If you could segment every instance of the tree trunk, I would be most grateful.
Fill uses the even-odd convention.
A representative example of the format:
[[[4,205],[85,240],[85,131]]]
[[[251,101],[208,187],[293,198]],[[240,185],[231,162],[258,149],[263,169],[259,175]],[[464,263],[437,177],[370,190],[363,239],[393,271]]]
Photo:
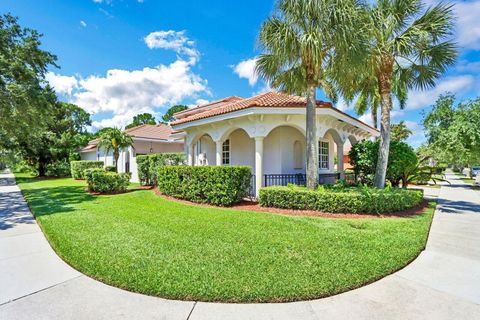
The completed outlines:
[[[372,126],[377,129],[378,127],[378,121],[377,112],[376,107],[375,109],[372,105],[371,107],[371,116]]]
[[[46,165],[44,161],[42,160],[40,160],[38,164],[38,176],[40,177],[44,177],[46,174]]]
[[[392,106],[391,91],[391,72],[389,68],[385,73],[380,74],[379,79],[381,102],[381,113],[380,136],[380,143],[375,178],[375,187],[383,189],[385,186],[385,182],[388,162],[390,141],[390,114]]]
[[[307,183],[307,187],[311,189],[315,189],[318,185],[318,146],[316,122],[316,90],[315,86],[311,85],[308,89],[307,93],[306,114],[306,141],[307,149],[306,147],[307,156],[306,171]]]
[[[116,172],[118,172],[118,164],[119,154],[119,150],[117,149],[118,150],[114,150],[113,154],[115,162],[115,164]]]

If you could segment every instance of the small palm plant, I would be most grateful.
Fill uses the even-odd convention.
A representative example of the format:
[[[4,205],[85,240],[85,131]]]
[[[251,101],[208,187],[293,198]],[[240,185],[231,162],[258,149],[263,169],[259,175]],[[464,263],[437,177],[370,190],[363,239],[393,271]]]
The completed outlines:
[[[101,134],[99,143],[97,147],[105,149],[106,152],[113,151],[113,155],[115,162],[115,168],[118,173],[118,161],[120,153],[120,150],[127,148],[133,145],[133,140],[129,135],[117,128],[109,128]]]
[[[349,37],[353,35],[354,26],[351,17],[351,10],[356,8],[354,1],[348,0],[279,0],[274,15],[264,22],[261,28],[259,39],[260,46],[263,52],[257,60],[256,71],[263,78],[273,87],[287,93],[306,96],[306,127],[307,161],[306,165],[307,183],[308,188],[315,188],[318,183],[318,143],[316,129],[316,91],[319,87],[332,100],[336,100],[336,92],[333,84],[330,80],[329,73],[335,70],[335,62],[355,55],[354,42]]]
[[[448,67],[455,62],[457,54],[456,45],[450,40],[453,33],[455,20],[451,5],[441,3],[425,10],[421,0],[380,0],[372,4],[364,0],[363,10],[359,10],[358,16],[363,17],[357,20],[363,24],[365,52],[358,59],[364,61],[360,69],[354,70],[349,66],[348,70],[356,75],[356,80],[352,81],[352,77],[346,77],[347,81],[341,77],[337,79],[340,84],[341,90],[347,101],[351,100],[358,94],[363,95],[362,86],[366,83],[373,83],[373,87],[377,87],[377,91],[373,96],[371,90],[366,91],[374,100],[381,108],[380,146],[375,177],[375,187],[384,188],[387,168],[390,140],[390,114],[392,107],[392,95],[395,94],[399,101],[401,108],[405,105],[409,89],[418,89],[423,90],[433,87],[437,79],[443,75]]]

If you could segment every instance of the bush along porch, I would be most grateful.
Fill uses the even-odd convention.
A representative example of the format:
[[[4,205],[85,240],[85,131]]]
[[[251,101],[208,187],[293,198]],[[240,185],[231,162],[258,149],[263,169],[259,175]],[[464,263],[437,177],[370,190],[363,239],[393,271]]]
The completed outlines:
[[[157,169],[157,177],[158,187],[161,192],[167,195],[177,198],[200,203],[206,203],[221,206],[229,206],[239,202],[247,196],[251,180],[251,171],[250,167],[244,166],[159,166]]]
[[[260,192],[259,202],[261,206],[300,210],[311,210],[332,213],[385,214],[392,213],[408,209],[419,205],[423,199],[423,190],[417,190],[403,189],[395,188],[377,189],[365,186],[350,187],[340,184],[330,186],[320,186],[315,190],[311,190],[301,186],[292,185],[262,188]]]
[[[154,153],[156,154],[137,155],[136,159],[137,163],[138,176],[141,184],[151,186],[157,185],[157,168],[161,166],[181,165],[185,163],[185,156],[180,153]]]

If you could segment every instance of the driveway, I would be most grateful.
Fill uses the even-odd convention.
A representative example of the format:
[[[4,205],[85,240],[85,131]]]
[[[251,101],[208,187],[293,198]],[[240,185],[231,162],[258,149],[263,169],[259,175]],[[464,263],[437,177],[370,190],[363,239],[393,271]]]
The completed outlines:
[[[427,319],[480,319],[480,192],[473,190],[452,174],[447,174],[452,186],[442,186],[438,195],[438,206],[433,221],[426,249],[416,260],[402,270],[364,287],[331,297],[312,301],[276,304],[231,304],[173,301],[132,293],[100,283],[74,270],[60,259],[51,248],[32,216],[11,174],[0,174],[0,319],[208,319]]]

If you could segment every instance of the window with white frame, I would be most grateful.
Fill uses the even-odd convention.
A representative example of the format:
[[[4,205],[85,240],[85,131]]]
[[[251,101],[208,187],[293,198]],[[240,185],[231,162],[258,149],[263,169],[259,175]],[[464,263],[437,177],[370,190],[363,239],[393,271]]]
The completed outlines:
[[[222,165],[230,165],[230,140],[228,139],[222,143]]]
[[[329,168],[329,142],[327,141],[319,141],[319,169],[322,170],[328,170]]]

